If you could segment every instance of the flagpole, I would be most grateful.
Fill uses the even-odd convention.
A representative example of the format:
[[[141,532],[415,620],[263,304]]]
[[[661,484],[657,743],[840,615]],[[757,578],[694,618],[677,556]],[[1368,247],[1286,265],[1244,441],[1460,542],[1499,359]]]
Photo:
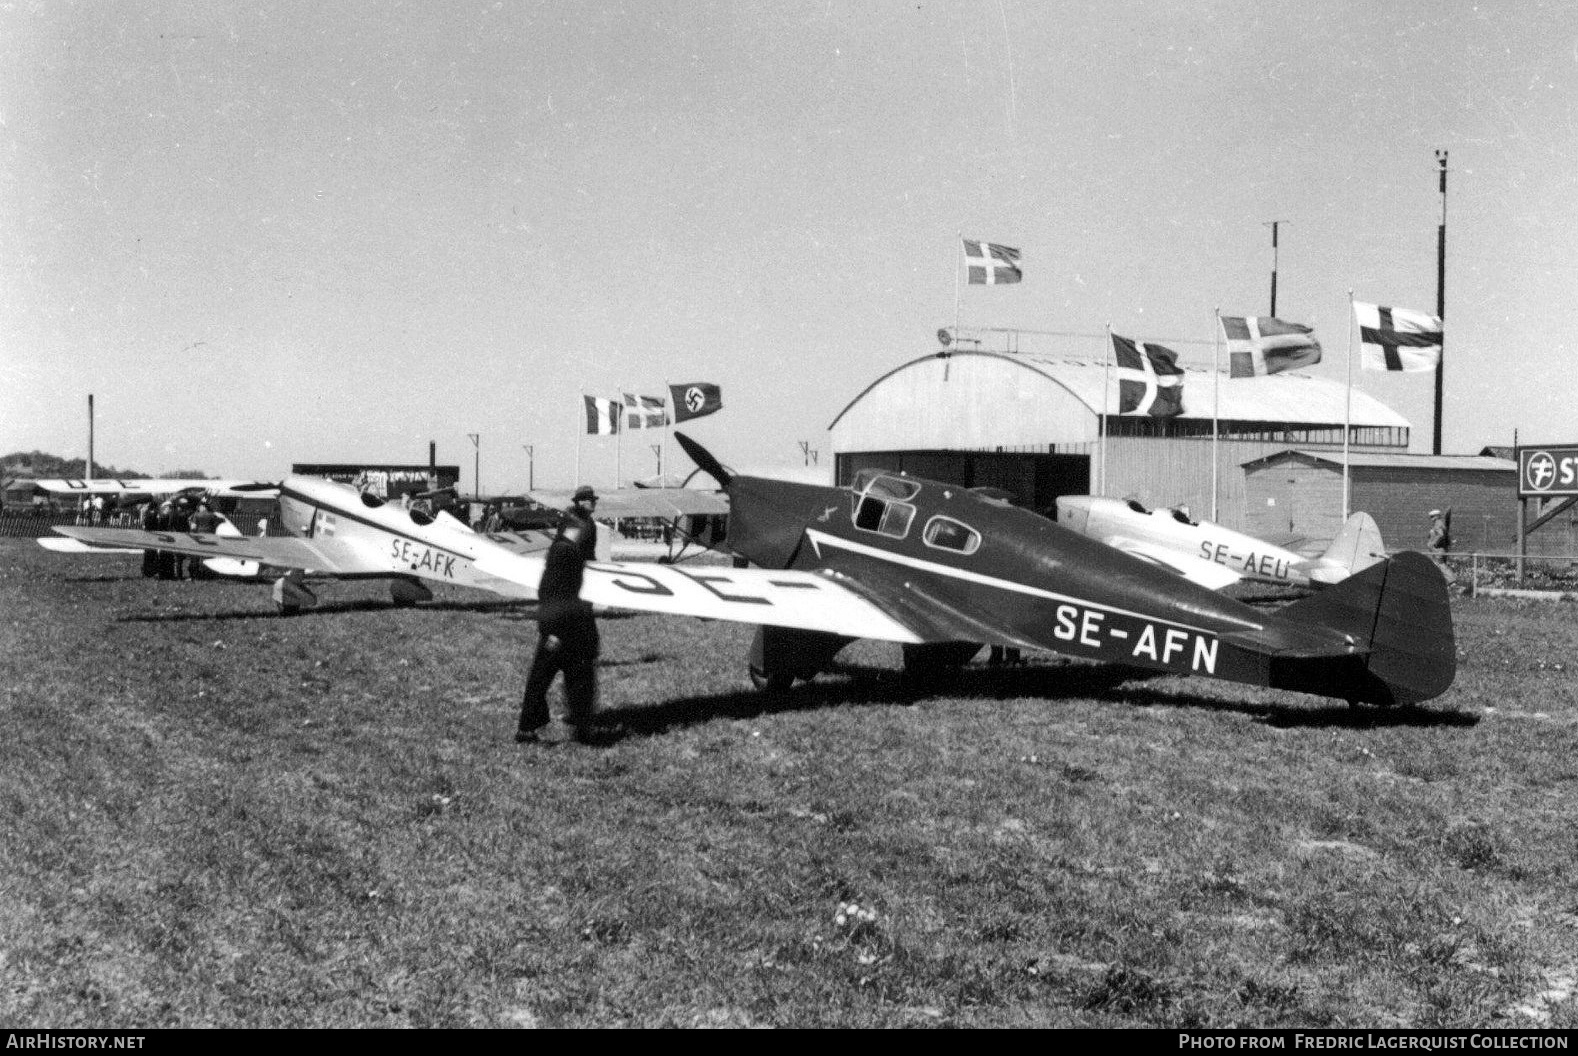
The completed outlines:
[[[627,423],[625,418],[626,412],[621,392],[621,398],[617,403],[619,409],[616,413],[615,420],[616,452],[616,468],[614,488],[618,490],[622,476],[622,438]]]
[[[585,399],[586,395],[583,387],[580,394],[582,404],[579,410],[579,420],[577,421],[574,478],[571,486],[578,486],[581,480],[581,459],[582,437],[585,431],[585,418],[586,410]]]
[[[1211,520],[1215,522],[1219,521],[1218,510],[1219,470],[1220,373],[1219,356],[1219,336],[1221,332],[1219,305],[1214,314],[1216,323],[1213,335],[1213,427]]]
[[[1104,353],[1104,369],[1102,411],[1099,422],[1099,430],[1101,495],[1106,496],[1108,484],[1108,455],[1107,438],[1109,417],[1109,399],[1112,338],[1110,320],[1106,325],[1106,339]]]
[[[955,270],[956,301],[955,308],[955,323],[953,335],[955,344],[957,344],[959,337],[962,297],[962,288],[961,279],[962,261],[956,257]],[[962,227],[958,232],[956,242],[960,247],[961,256],[963,251]]]
[[[1351,412],[1353,381],[1352,356],[1355,322],[1353,298],[1353,290],[1349,289],[1349,298],[1347,357],[1347,381],[1343,457],[1343,488],[1342,517],[1345,525],[1350,514],[1350,458]]]
[[[1438,264],[1437,317],[1442,320],[1442,344],[1435,375],[1432,455],[1442,454],[1443,421],[1444,351],[1444,293],[1445,273],[1448,151],[1436,151],[1440,171],[1439,180],[1439,191],[1441,198],[1441,221],[1438,227]]]

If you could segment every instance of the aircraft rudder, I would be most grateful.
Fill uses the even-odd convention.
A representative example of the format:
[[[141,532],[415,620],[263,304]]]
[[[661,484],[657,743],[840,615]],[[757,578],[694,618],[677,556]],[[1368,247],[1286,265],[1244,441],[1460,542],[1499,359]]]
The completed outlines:
[[[1361,511],[1351,514],[1333,541],[1322,555],[1322,560],[1345,568],[1350,574],[1359,572],[1385,560],[1385,547],[1378,527],[1373,518],[1367,513]]]
[[[1366,669],[1379,682],[1378,703],[1411,705],[1439,696],[1453,684],[1456,666],[1456,647],[1447,582],[1435,564],[1419,553],[1405,551],[1378,563],[1319,593],[1281,610],[1287,619],[1318,624],[1346,633],[1367,650]]]

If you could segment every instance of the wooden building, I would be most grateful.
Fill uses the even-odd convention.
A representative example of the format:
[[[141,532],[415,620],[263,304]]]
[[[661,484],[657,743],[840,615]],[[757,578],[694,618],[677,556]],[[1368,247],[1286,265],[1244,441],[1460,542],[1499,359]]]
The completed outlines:
[[[1375,519],[1388,549],[1425,549],[1431,510],[1451,508],[1453,551],[1507,554],[1517,551],[1517,466],[1513,460],[1485,455],[1445,456],[1364,453],[1352,453],[1349,460],[1350,509],[1366,511]],[[1247,503],[1246,531],[1268,538],[1289,532],[1317,540],[1335,535],[1342,510],[1343,462],[1341,453],[1286,450],[1248,462],[1243,465]],[[1531,554],[1578,554],[1578,523],[1570,516],[1558,516],[1530,536],[1528,550]]]
[[[1137,498],[1155,507],[1183,505],[1236,529],[1246,528],[1247,510],[1242,464],[1293,448],[1341,454],[1345,421],[1351,423],[1351,450],[1379,454],[1407,451],[1410,423],[1378,401],[1355,389],[1351,397],[1343,384],[1294,372],[1237,380],[1206,369],[1185,368],[1182,415],[1169,419],[1117,414],[1119,380],[1101,357],[957,350],[911,360],[872,382],[845,407],[830,426],[836,483],[848,483],[859,469],[874,466],[976,486],[989,485],[1007,490],[1020,505],[1046,511],[1058,495],[1091,493]]]

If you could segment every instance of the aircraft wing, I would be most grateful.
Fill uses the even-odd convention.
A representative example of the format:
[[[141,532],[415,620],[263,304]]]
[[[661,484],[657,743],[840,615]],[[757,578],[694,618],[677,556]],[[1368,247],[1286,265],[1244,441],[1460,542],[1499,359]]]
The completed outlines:
[[[139,548],[112,546],[92,546],[80,540],[56,536],[36,537],[36,542],[45,549],[58,553],[82,554],[86,553],[99,554],[135,554],[143,551]]]
[[[601,519],[648,517],[672,520],[685,516],[727,514],[729,510],[727,498],[721,493],[684,488],[630,488],[599,492],[597,516]],[[570,493],[535,491],[529,496],[535,501],[555,509],[565,509],[571,504]]]
[[[155,549],[210,558],[226,558],[253,562],[274,567],[341,576],[368,575],[389,575],[394,569],[373,565],[359,548],[331,538],[257,537],[231,537],[196,533],[152,532],[133,529],[83,528],[56,526],[56,533],[92,546],[130,547],[141,550]]]
[[[1172,548],[1128,537],[1114,536],[1101,540],[1110,546],[1134,557],[1171,570],[1191,581],[1212,590],[1220,590],[1237,582],[1242,578],[1240,574],[1227,566],[1193,556]]]
[[[914,644],[930,640],[843,576],[805,571],[718,567],[686,569],[672,565],[595,562],[586,566],[580,598],[594,604],[618,608],[821,631],[845,636]],[[541,578],[544,557],[501,554],[478,558],[477,571],[535,590]]]

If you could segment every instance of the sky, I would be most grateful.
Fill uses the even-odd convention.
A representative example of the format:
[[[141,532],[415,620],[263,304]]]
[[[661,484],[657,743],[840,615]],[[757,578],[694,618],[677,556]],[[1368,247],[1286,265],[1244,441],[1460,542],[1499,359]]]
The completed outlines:
[[[881,1],[236,2],[0,3],[0,450],[87,455],[87,395],[96,396],[96,459],[124,469],[278,479],[296,462],[427,462],[428,444],[488,494],[652,475],[662,431],[585,438],[581,395],[661,394],[666,382],[717,382],[725,407],[687,429],[733,467],[799,466],[804,441],[830,463],[828,424],[873,380],[937,348],[936,329],[954,324],[1080,335],[1045,340],[1101,352],[1104,330],[1175,344],[1187,362],[1209,365],[1215,314],[1268,314],[1272,220],[1280,222],[1277,315],[1313,326],[1327,353],[1313,374],[1346,379],[1350,298],[1435,311],[1439,149],[1449,151],[1444,451],[1576,439],[1573,358],[1578,320],[1578,10],[1567,0],[1267,3],[1263,0]],[[1430,450],[1432,377],[1355,372],[1356,383],[1412,421],[1414,451]],[[960,235],[1020,247],[1025,280],[1017,286],[959,288]],[[690,465],[669,441],[670,472]]]

